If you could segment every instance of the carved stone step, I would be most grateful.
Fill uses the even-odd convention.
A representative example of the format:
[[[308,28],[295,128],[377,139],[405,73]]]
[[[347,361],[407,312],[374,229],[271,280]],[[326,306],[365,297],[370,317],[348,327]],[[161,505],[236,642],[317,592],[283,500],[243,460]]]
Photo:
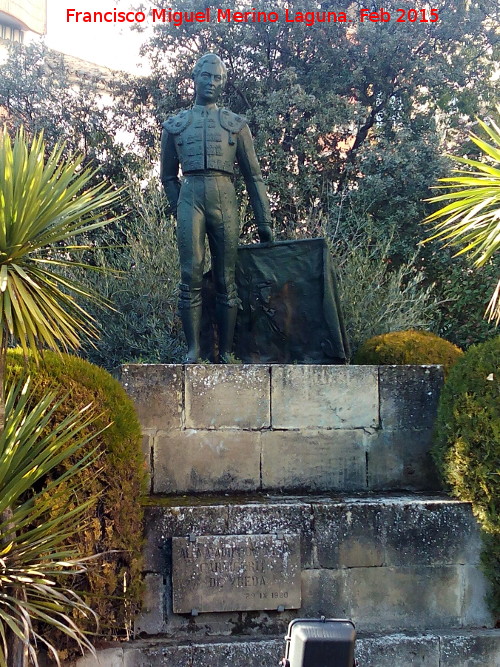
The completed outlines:
[[[456,631],[443,630],[420,634],[403,633],[397,634],[359,635],[356,644],[356,657],[361,667],[500,667],[500,630],[482,630]],[[209,667],[276,667],[280,658],[284,655],[285,643],[283,637],[254,638],[241,636],[228,639],[208,640],[186,644],[179,644],[161,640],[136,641],[99,651],[98,661],[91,657],[81,658],[76,667],[196,667],[201,665]]]
[[[484,601],[487,585],[478,566],[481,546],[479,532],[469,504],[441,496],[396,495],[390,496],[365,495],[346,497],[270,497],[231,499],[222,497],[209,502],[194,498],[165,499],[165,504],[146,508],[146,597],[143,611],[136,624],[136,631],[145,635],[161,635],[184,639],[212,635],[285,633],[289,620],[298,617],[320,617],[351,618],[361,632],[382,632],[444,628],[491,626],[492,620]],[[279,534],[290,535],[301,551],[300,585],[302,602],[300,609],[270,610],[268,606],[233,607],[244,611],[218,611],[229,606],[217,606],[217,590],[210,590],[209,572],[223,566],[221,558],[198,555],[201,571],[207,573],[203,585],[215,598],[215,605],[207,612],[194,615],[173,613],[172,538],[206,536],[228,536],[232,539]],[[260,586],[251,579],[226,583],[226,593],[221,589],[219,604],[225,603],[224,594],[229,594],[237,600],[242,593],[266,596],[272,587]],[[232,591],[241,584],[248,588]],[[246,574],[244,563],[237,566]],[[189,581],[191,574],[186,570],[185,579]],[[224,562],[224,567],[230,569],[231,562]]]

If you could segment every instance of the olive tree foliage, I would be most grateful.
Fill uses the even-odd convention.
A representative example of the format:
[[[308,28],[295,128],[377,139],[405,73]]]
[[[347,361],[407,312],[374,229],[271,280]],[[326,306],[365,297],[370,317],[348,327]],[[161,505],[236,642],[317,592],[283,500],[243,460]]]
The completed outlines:
[[[15,130],[22,126],[27,135],[32,137],[43,131],[45,143],[49,152],[56,143],[64,142],[63,155],[68,155],[77,151],[82,154],[84,166],[99,167],[99,178],[120,186],[125,179],[125,172],[137,166],[139,145],[130,146],[130,137],[122,130],[131,111],[126,102],[128,78],[125,74],[101,71],[97,68],[81,70],[83,66],[46,47],[41,43],[33,43],[28,45],[14,44],[10,46],[6,62],[1,66],[0,87],[0,105],[4,122],[10,130]]]
[[[229,66],[225,104],[248,118],[270,195],[278,236],[292,237],[298,223],[320,208],[331,210],[340,206],[346,192],[358,210],[371,216],[377,224],[396,227],[395,244],[399,242],[405,259],[413,255],[419,221],[427,210],[421,200],[428,195],[428,185],[445,172],[445,164],[439,157],[441,142],[454,142],[477,111],[489,105],[494,89],[490,80],[498,55],[498,39],[495,34],[499,11],[497,1],[467,2],[460,0],[438,0],[435,4],[440,19],[435,22],[397,22],[397,7],[426,7],[426,3],[389,0],[383,5],[393,19],[384,23],[359,22],[359,9],[363,3],[343,3],[351,23],[285,23],[285,2],[264,0],[256,2],[227,2],[224,6],[239,10],[278,11],[279,22],[217,22],[214,6],[210,23],[186,22],[176,28],[170,23],[157,23],[153,37],[143,46],[143,55],[151,61],[153,73],[146,85],[159,121],[191,102],[193,89],[191,73],[195,60],[206,51],[216,51]],[[196,0],[185,2],[183,11],[203,9]],[[308,11],[328,9],[327,4],[309,3]],[[292,3],[290,15],[302,7],[299,3]],[[148,6],[162,8],[161,0],[154,0]]]
[[[497,1],[436,0],[437,20],[397,22],[399,8],[428,10],[426,3],[389,0],[383,4],[391,22],[360,22],[359,9],[367,3],[342,3],[350,22],[322,23],[286,22],[284,1],[230,2],[223,5],[234,10],[276,11],[280,16],[279,22],[217,22],[217,6],[211,6],[211,22],[156,23],[153,35],[144,43],[142,55],[150,61],[152,75],[137,82],[134,94],[140,105],[150,105],[157,122],[144,129],[140,141],[152,148],[158,144],[158,125],[170,115],[193,103],[192,67],[199,57],[210,50],[219,54],[228,66],[228,79],[223,104],[247,117],[268,189],[278,239],[324,234],[337,254],[345,303],[359,302],[355,281],[349,280],[351,270],[366,272],[362,282],[369,288],[374,270],[384,290],[376,288],[381,307],[372,317],[388,328],[405,327],[404,317],[388,318],[391,300],[404,302],[407,287],[409,327],[419,323],[450,336],[460,345],[486,339],[492,332],[481,323],[481,309],[471,290],[469,303],[458,302],[466,267],[453,265],[449,256],[426,246],[415,259],[415,250],[425,234],[419,222],[431,212],[429,187],[452,168],[442,154],[461,144],[477,114],[486,115],[495,98],[494,74],[499,52],[498,29],[499,9]],[[243,238],[254,235],[251,210],[242,197]],[[307,11],[342,10],[324,3],[309,3]],[[204,11],[198,0],[187,0],[182,11]],[[298,3],[288,3],[290,16],[305,8]],[[161,0],[152,0],[147,9],[165,7]],[[350,245],[360,264],[343,251]],[[469,322],[463,323],[463,309],[469,312]],[[359,225],[366,233],[360,244]],[[426,289],[434,284],[433,297]],[[361,326],[354,338],[364,335]]]

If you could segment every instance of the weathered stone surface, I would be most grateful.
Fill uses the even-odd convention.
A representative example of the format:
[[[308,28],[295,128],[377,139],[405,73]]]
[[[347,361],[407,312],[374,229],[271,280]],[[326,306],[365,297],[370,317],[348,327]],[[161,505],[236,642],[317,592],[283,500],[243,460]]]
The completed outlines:
[[[311,506],[307,503],[292,499],[283,500],[278,503],[266,502],[248,502],[228,505],[228,533],[248,535],[263,533],[267,534],[290,533],[299,533],[301,542],[302,567],[313,567],[313,548],[312,517]]]
[[[345,590],[348,597],[345,604],[349,606],[349,617],[354,621],[359,630],[372,631],[403,630],[409,628],[417,630],[439,627],[460,627],[462,620],[462,577],[461,566],[442,566],[440,567],[413,567],[409,568],[395,567],[355,568],[343,570],[345,574]]]
[[[371,428],[378,426],[379,421],[378,402],[378,366],[354,366],[276,365],[271,367],[272,427],[277,429],[326,428],[338,429]]]
[[[385,561],[387,565],[403,566],[422,565],[439,565],[477,563],[481,547],[479,531],[469,503],[452,500],[448,498],[429,500],[403,498],[386,501],[383,508],[384,540],[386,551]]]
[[[211,667],[275,667],[286,650],[282,632],[280,636],[252,638],[240,635],[232,638],[206,639],[185,645],[169,640],[142,640],[126,643],[122,647],[98,651],[98,658],[87,657],[77,660],[77,667],[175,667],[194,667],[202,664]],[[359,628],[355,652],[358,663],[364,667],[500,667],[500,630],[465,630],[433,632],[423,634],[409,633],[365,635]]]
[[[361,567],[379,567],[385,564],[384,523],[383,505],[371,502],[337,502],[339,503],[317,504],[313,506],[317,553],[319,567],[326,568]]]
[[[349,593],[346,588],[345,570],[309,569],[302,572],[302,598],[303,604],[301,610],[297,613],[297,617],[316,618],[323,616],[330,618],[350,618],[350,608]]]
[[[270,380],[269,367],[264,365],[191,365],[186,367],[186,386],[185,390],[186,412],[186,428],[198,429],[237,428],[244,429],[261,429],[270,427]]]
[[[295,491],[366,490],[366,464],[364,439],[365,435],[362,430],[337,430],[323,431],[271,431],[262,433],[262,489]]]
[[[368,489],[373,490],[399,490],[438,491],[442,489],[430,451],[432,444],[432,430],[397,430],[393,431],[382,429],[367,437],[367,467]]]
[[[134,403],[142,428],[147,429],[168,430],[182,427],[182,402],[184,375],[183,365],[147,364],[125,364],[119,370],[119,379]]]
[[[230,643],[217,643],[193,646],[193,665],[204,665],[212,667],[249,667],[276,666],[284,653],[284,641],[275,639],[255,641],[239,639]]]
[[[165,618],[164,614],[165,602],[165,592],[164,577],[159,574],[147,573],[144,578],[144,584],[143,603],[141,611],[136,618],[134,624],[136,634],[144,633],[148,635],[154,635],[159,634],[165,631]]]
[[[387,430],[432,429],[436,413],[439,396],[443,381],[442,366],[413,366],[380,366],[380,416],[382,428]]]
[[[322,616],[353,619],[358,632],[382,632],[402,630],[409,628],[413,630],[424,630],[435,627],[460,627],[462,620],[462,575],[460,566],[410,568],[365,567],[336,570],[303,570],[303,609],[298,612],[307,617]]]
[[[300,576],[301,569],[300,548],[300,538],[298,534],[284,534],[276,535],[257,534],[253,535],[203,536],[195,538],[172,537],[172,580],[174,613],[235,611],[289,609],[300,608],[301,597]]]
[[[193,650],[190,645],[177,645],[165,643],[159,643],[155,645],[145,645],[141,648],[133,649],[134,648],[124,649],[124,662],[123,667],[164,667],[166,664],[169,667],[190,667],[193,665],[192,658]],[[103,665],[100,667],[107,667],[107,665]]]
[[[123,648],[115,648],[103,649],[97,653],[97,657],[87,654],[77,660],[77,667],[123,667]]]
[[[155,493],[169,493],[253,491],[260,488],[260,461],[261,445],[259,432],[245,431],[208,431],[187,430],[177,433],[166,433],[155,438],[153,488]]]
[[[235,632],[236,628],[245,627],[254,628],[253,634],[259,634],[260,623],[253,620],[257,617],[260,622],[261,618],[265,618],[268,612],[226,612],[200,613],[197,617],[190,614],[174,614],[172,606],[173,593],[170,580],[168,580],[166,590],[166,627],[165,636],[175,640],[193,641],[198,640],[202,641],[207,637],[225,637]]]
[[[144,554],[145,561],[144,566],[146,571],[167,574],[167,566],[170,567],[170,539],[175,536],[228,534],[228,506],[223,504],[217,505],[188,505],[176,504],[174,499],[167,505],[146,507],[144,524],[146,528],[146,534]]]
[[[440,667],[500,667],[500,630],[476,630],[469,633],[459,634],[452,633],[441,636],[441,658]]]
[[[402,634],[397,634],[366,638],[362,637],[357,640],[355,653],[358,663],[364,667],[440,667],[440,648],[439,637],[432,635],[406,636]]]
[[[147,435],[143,435],[141,444],[142,452],[144,460],[147,479],[147,485],[148,491],[151,491],[152,471],[152,454],[153,440],[151,436]]]
[[[481,547],[478,527],[472,514],[470,504],[445,498],[424,499],[406,496],[376,500],[370,499],[346,499],[342,502],[318,503],[313,505],[318,561],[319,566],[329,568],[350,567],[411,566],[477,563]]]
[[[464,593],[462,615],[462,625],[466,627],[492,627],[495,621],[486,603],[487,595],[490,591],[491,584],[486,579],[479,566],[469,565],[463,565],[462,570],[464,589]],[[500,631],[499,633],[499,642],[500,640]]]

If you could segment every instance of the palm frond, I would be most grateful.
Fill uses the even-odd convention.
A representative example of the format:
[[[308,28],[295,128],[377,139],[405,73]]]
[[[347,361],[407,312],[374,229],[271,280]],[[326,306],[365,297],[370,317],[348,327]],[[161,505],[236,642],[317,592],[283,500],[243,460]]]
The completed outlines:
[[[438,239],[444,241],[445,245],[458,248],[456,255],[468,254],[476,267],[484,266],[500,248],[500,168],[475,160],[454,157],[459,162],[471,168],[469,171],[455,170],[456,176],[440,179],[441,186],[451,191],[429,198],[430,202],[450,202],[426,218],[423,223],[433,223],[434,233],[422,242],[426,243]],[[500,166],[500,129],[492,120],[489,124],[479,121],[481,127],[489,137],[491,144],[476,135],[471,135],[471,139],[483,152],[487,159],[492,159]],[[500,323],[500,279],[485,314],[489,321]]]
[[[29,146],[21,129],[12,142],[5,128],[0,138],[0,320],[1,344],[5,345],[7,335],[16,338],[25,351],[47,346],[53,349],[73,350],[79,347],[81,334],[91,339],[97,337],[97,329],[93,318],[77,302],[76,297],[83,297],[102,303],[98,296],[65,277],[57,270],[68,265],[69,258],[63,244],[66,240],[91,231],[117,220],[120,216],[105,217],[121,198],[123,191],[114,189],[105,183],[89,185],[97,173],[87,168],[82,168],[82,156],[74,154],[62,160],[64,145],[56,145],[49,156],[45,158],[45,144],[40,133]]]

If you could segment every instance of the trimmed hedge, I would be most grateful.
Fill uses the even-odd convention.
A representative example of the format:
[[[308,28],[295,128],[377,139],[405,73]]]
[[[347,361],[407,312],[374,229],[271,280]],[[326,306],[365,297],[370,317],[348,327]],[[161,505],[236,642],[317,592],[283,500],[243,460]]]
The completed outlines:
[[[436,425],[433,455],[444,482],[454,496],[472,503],[473,509],[484,531],[484,547],[482,558],[485,571],[492,582],[491,607],[500,618],[500,335],[492,340],[470,347],[451,371],[441,394]]]
[[[442,364],[445,378],[451,368],[463,354],[462,350],[453,344],[438,336],[426,331],[407,330],[387,333],[373,337],[364,342],[358,350],[353,360],[353,364],[396,365],[415,364],[419,365],[432,364]]]
[[[88,445],[89,450],[99,445],[101,455],[96,462],[82,473],[85,490],[85,497],[75,498],[70,483],[67,490],[67,505],[53,507],[54,515],[92,497],[98,497],[97,502],[91,505],[82,516],[82,530],[76,534],[76,545],[81,556],[105,555],[88,561],[86,574],[75,578],[74,587],[99,616],[100,622],[98,636],[104,638],[123,636],[130,630],[133,617],[140,605],[142,560],[142,514],[141,497],[145,492],[145,471],[141,449],[141,429],[132,403],[119,382],[106,371],[78,357],[45,352],[38,367],[31,361],[27,362],[33,381],[34,401],[50,391],[56,391],[57,395],[66,397],[54,419],[61,419],[69,412],[92,403],[94,413],[100,416],[91,428],[98,430],[110,424],[103,432]],[[7,371],[8,381],[26,374],[26,362],[20,350],[10,350],[8,354]],[[74,647],[65,636],[47,628],[43,631],[61,648],[60,658],[72,657]],[[78,624],[93,633],[96,629],[93,619],[78,618]]]

